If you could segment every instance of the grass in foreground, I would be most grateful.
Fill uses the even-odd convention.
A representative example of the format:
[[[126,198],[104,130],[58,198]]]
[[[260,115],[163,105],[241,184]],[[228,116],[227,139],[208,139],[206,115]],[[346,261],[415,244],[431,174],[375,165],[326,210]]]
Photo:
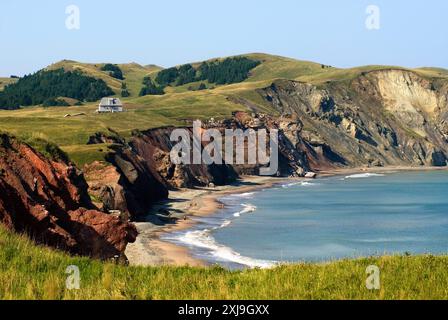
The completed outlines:
[[[35,245],[25,237],[16,235],[0,227],[0,299],[239,299],[243,300],[250,299],[448,299],[448,257],[421,256],[417,257],[386,257],[344,261],[321,265],[315,264],[301,264],[281,267],[271,270],[252,270],[231,272],[218,268],[203,269],[199,268],[151,267],[152,268],[118,266],[82,258],[73,257]],[[368,291],[365,286],[366,275],[365,270],[368,265],[377,265],[381,270],[382,289],[377,291]],[[70,265],[79,266],[81,273],[81,289],[72,291],[65,289],[66,269]]]

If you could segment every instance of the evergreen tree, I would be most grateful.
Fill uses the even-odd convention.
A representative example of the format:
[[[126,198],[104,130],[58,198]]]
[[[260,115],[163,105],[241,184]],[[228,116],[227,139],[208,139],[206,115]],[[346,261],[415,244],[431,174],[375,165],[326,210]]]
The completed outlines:
[[[127,85],[124,81],[121,85],[121,95],[124,99],[125,98],[130,96],[130,94],[127,88]]]
[[[173,67],[168,69],[161,70],[158,74],[156,78],[156,81],[159,85],[164,86],[170,85],[172,83],[179,77],[179,71],[177,68]]]
[[[145,77],[143,81],[143,85],[144,85],[139,94],[139,96],[154,95],[163,95],[165,94],[163,86],[158,86],[154,83],[150,77]]]
[[[233,58],[228,58],[222,61],[204,62],[196,69],[190,64],[183,65],[178,68],[171,68],[160,71],[155,81],[160,85],[165,86],[170,85],[174,85],[178,86],[198,81],[209,81],[210,83],[225,84],[239,83],[247,79],[251,70],[260,64],[260,62],[243,57],[237,57]]]
[[[113,77],[114,78],[121,80],[124,80],[123,74],[121,69],[116,65],[112,64],[106,64],[100,69],[103,71],[109,72],[109,75]]]
[[[91,102],[99,100],[100,98],[113,95],[114,93],[103,80],[87,76],[78,71],[66,72],[62,69],[56,70],[43,70],[19,79],[16,83],[6,86],[0,94],[0,109],[16,109],[22,106],[27,106],[43,104],[46,100],[48,104],[55,103],[52,101],[60,97],[66,97],[76,99],[80,101],[86,101]]]

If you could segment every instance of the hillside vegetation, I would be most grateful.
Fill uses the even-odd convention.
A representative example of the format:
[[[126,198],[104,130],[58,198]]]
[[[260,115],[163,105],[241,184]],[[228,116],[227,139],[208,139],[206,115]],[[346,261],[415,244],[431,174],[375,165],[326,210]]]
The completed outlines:
[[[62,69],[48,71],[43,70],[34,74],[28,75],[20,79],[15,83],[8,86],[0,93],[0,108],[5,109],[16,109],[22,106],[29,106],[43,104],[50,106],[58,104],[56,98],[61,97],[66,97],[83,101],[95,101],[103,97],[112,95],[113,91],[109,88],[103,80],[88,76],[76,71],[69,71],[67,72]]]
[[[120,80],[111,76],[109,72],[100,70],[107,64],[87,64],[65,60],[48,67],[48,71],[62,68],[66,71],[78,71],[87,76],[103,80],[119,97],[124,82],[131,96],[124,98],[126,112],[122,114],[95,114],[97,103],[87,103],[83,106],[75,107],[53,107],[47,108],[35,107],[11,111],[0,111],[0,123],[3,129],[18,135],[38,135],[59,145],[80,165],[96,159],[102,159],[104,147],[95,149],[91,146],[86,146],[89,136],[99,131],[105,131],[109,126],[124,136],[129,136],[133,129],[147,129],[169,125],[184,125],[195,118],[205,120],[212,117],[218,119],[229,117],[233,111],[249,111],[247,104],[238,103],[236,98],[245,100],[262,112],[277,115],[277,111],[263,99],[257,90],[268,87],[277,79],[290,79],[319,85],[350,80],[370,71],[395,69],[399,67],[371,66],[347,69],[340,69],[316,63],[263,54],[247,54],[240,57],[262,62],[250,70],[247,79],[239,83],[221,85],[204,81],[198,81],[177,86],[169,86],[165,88],[163,97],[150,95],[139,97],[145,77],[155,80],[162,69],[156,66],[142,66],[134,63],[128,64],[116,64],[122,72],[124,80]],[[448,71],[444,69],[430,68],[419,68],[412,71],[426,78],[448,79]],[[190,63],[196,70],[205,63],[209,64],[226,59],[213,59],[205,62]],[[65,114],[86,114],[81,116],[64,118]],[[201,83],[205,84],[208,89],[198,90]]]
[[[72,71],[77,70],[85,74],[102,80],[117,94],[121,92],[122,83],[126,83],[127,87],[130,92],[131,96],[137,97],[142,85],[142,81],[144,77],[156,73],[163,68],[154,65],[146,66],[142,66],[136,63],[120,64],[115,64],[121,71],[124,79],[122,80],[112,77],[110,71],[102,70],[108,63],[89,64],[68,60],[64,60],[48,67],[49,70],[53,70],[62,68],[67,71]]]
[[[401,256],[347,260],[325,264],[302,264],[281,266],[271,270],[251,270],[232,272],[220,268],[160,267],[127,267],[104,263],[86,258],[70,257],[62,253],[35,245],[25,237],[11,233],[0,226],[0,299],[170,299],[230,299],[235,300],[258,299],[437,299],[448,299],[448,284],[447,257],[422,256],[412,257]],[[381,271],[381,290],[366,290],[366,268],[371,265],[377,265]],[[74,265],[80,269],[80,290],[68,290],[65,285],[68,275],[65,274],[67,267]]]

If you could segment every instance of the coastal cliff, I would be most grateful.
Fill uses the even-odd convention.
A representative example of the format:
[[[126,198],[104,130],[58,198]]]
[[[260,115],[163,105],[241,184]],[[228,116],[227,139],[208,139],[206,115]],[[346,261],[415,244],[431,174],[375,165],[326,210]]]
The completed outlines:
[[[255,104],[245,99],[231,98],[242,107],[253,111],[234,112],[233,116],[222,120],[210,119],[204,123],[204,129],[213,128],[223,133],[227,129],[262,129],[279,131],[279,169],[275,176],[292,177],[303,177],[306,173],[339,168],[398,166],[446,166],[448,162],[448,86],[445,80],[429,79],[410,71],[398,69],[388,69],[361,73],[351,79],[327,82],[319,85],[289,80],[277,80],[264,89],[258,89],[257,93],[272,110],[272,114],[261,112]],[[259,175],[260,165],[176,165],[171,162],[169,153],[175,143],[169,140],[174,126],[141,131],[136,131],[128,141],[117,137],[113,153],[107,156],[108,161],[116,169],[108,168],[116,173],[116,180],[110,187],[102,187],[111,191],[98,194],[105,208],[123,210],[135,217],[149,211],[152,204],[167,197],[169,190],[227,184],[234,182],[242,175]],[[187,126],[187,130],[192,134],[192,128]],[[93,137],[89,143],[95,143]],[[247,140],[244,146],[247,152]]]
[[[240,176],[258,176],[263,165],[257,164],[247,164],[239,165],[231,163],[217,164],[198,164],[188,165],[171,163],[170,152],[176,143],[169,140],[174,127],[167,127],[142,131],[136,131],[128,141],[120,144],[115,144],[112,151],[106,157],[108,164],[95,163],[85,168],[90,187],[90,192],[102,202],[103,210],[118,210],[128,213],[131,217],[136,219],[147,214],[155,202],[166,199],[169,191],[181,188],[209,187],[227,185],[237,181]],[[302,177],[311,170],[326,170],[343,166],[343,159],[332,151],[331,147],[327,146],[318,151],[306,140],[301,137],[303,125],[299,119],[290,117],[275,118],[265,115],[254,115],[244,112],[236,112],[232,118],[221,121],[209,121],[203,127],[217,129],[223,134],[226,129],[265,129],[269,131],[275,128],[279,133],[279,170],[273,175],[287,177]],[[244,142],[245,153],[247,158],[248,140]],[[193,133],[192,127],[185,127],[192,137]]]
[[[118,256],[125,259],[124,253],[127,243],[135,241],[137,231],[133,225],[126,221],[97,210],[92,203],[87,192],[87,184],[81,172],[70,163],[60,159],[48,159],[28,145],[6,134],[0,134],[0,220],[8,229],[27,234],[38,243],[44,244],[76,254],[102,259],[110,259]]]
[[[412,72],[401,70],[384,70],[365,73],[350,81],[333,82],[320,86],[293,81],[280,80],[275,82],[269,87],[258,91],[274,109],[283,114],[294,114],[304,123],[304,129],[301,134],[316,150],[330,146],[341,157],[346,165],[353,167],[366,165],[383,166],[394,165],[417,166],[446,166],[448,151],[448,120],[448,91],[446,82],[426,79]]]

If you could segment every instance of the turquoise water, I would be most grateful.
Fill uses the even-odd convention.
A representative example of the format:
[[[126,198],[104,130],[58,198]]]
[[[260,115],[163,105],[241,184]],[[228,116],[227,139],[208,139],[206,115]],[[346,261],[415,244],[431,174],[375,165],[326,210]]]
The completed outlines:
[[[207,261],[232,268],[247,267],[269,267],[278,262],[316,262],[373,255],[409,253],[413,254],[428,253],[437,254],[448,253],[448,171],[430,172],[389,173],[376,175],[364,174],[290,183],[251,193],[228,196],[221,199],[227,207],[211,217],[200,219],[194,229],[166,235],[165,239],[189,247],[194,255]]]

